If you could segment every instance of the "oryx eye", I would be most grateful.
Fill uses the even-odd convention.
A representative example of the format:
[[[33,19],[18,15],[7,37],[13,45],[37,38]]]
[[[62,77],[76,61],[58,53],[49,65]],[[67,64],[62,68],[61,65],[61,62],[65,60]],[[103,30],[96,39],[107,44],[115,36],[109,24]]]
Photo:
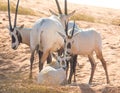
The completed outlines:
[[[12,34],[12,42],[13,44],[16,40],[14,36]]]

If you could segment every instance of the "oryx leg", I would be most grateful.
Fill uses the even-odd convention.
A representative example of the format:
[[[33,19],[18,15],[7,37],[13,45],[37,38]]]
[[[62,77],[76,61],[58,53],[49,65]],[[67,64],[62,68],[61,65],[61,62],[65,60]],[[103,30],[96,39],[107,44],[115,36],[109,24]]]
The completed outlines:
[[[72,57],[70,61],[70,73],[68,81],[69,85],[70,84],[72,79],[73,73],[74,75],[74,82],[76,82],[76,78],[75,73],[76,75],[76,69],[77,59],[77,55],[76,55],[72,56]]]
[[[92,84],[92,81],[96,67],[96,63],[94,59],[92,54],[90,55],[88,55],[89,60],[91,65],[91,75],[89,80],[89,84]]]
[[[66,66],[66,79],[67,79],[69,67],[69,61],[67,61]]]
[[[76,68],[77,60],[77,56],[76,54],[73,58],[73,68],[74,78],[74,82],[76,82]]]
[[[45,51],[44,50],[42,57],[41,56],[41,61],[39,63],[39,70],[40,72],[43,68],[43,65],[47,58],[49,54],[49,50]]]
[[[51,63],[52,62],[52,58],[50,53],[47,58],[47,64]]]
[[[31,53],[30,62],[30,71],[29,78],[32,78],[32,64],[33,66],[34,56],[35,51],[34,49]]]
[[[68,84],[72,83],[71,82],[71,81],[73,74],[73,60],[70,60],[70,72],[68,80]]]
[[[50,53],[47,58],[47,63],[48,65],[51,61],[52,63],[52,58]],[[39,59],[39,63],[43,54],[43,52],[39,51],[38,53]]]
[[[98,55],[99,54],[98,56],[97,54],[97,56],[100,60],[105,71],[107,83],[111,83],[110,82],[108,74],[106,62],[103,57],[102,52],[103,51],[99,51]]]

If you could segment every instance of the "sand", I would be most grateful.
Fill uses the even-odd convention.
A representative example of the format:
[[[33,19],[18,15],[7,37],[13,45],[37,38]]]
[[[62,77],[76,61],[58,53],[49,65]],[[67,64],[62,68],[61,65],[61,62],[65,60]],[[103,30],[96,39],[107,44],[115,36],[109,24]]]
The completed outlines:
[[[109,23],[107,24],[94,23],[83,21],[77,21],[77,23],[80,27],[81,28],[91,28],[89,27],[95,28],[97,32],[101,33],[102,39],[102,44],[103,54],[107,64],[109,76],[111,82],[110,84],[106,84],[106,79],[105,75],[104,70],[100,61],[94,56],[95,59],[98,64],[97,65],[93,80],[93,84],[89,87],[88,83],[90,75],[91,67],[87,57],[80,56],[78,57],[77,72],[76,71],[77,82],[75,83],[69,84],[71,85],[62,86],[60,87],[65,87],[67,88],[69,93],[116,93],[120,93],[120,26],[110,24],[112,18],[119,17],[120,17],[120,10],[111,9],[107,9],[96,7],[80,5],[69,4],[72,5],[73,9],[72,10],[72,6],[69,10],[71,11],[75,9],[82,13],[89,14],[89,13],[96,18],[105,19]],[[17,50],[13,50],[11,47],[11,39],[9,35],[8,24],[7,12],[4,12],[0,11],[0,82],[9,81],[13,81],[17,79],[28,79],[29,75],[29,71],[30,65],[29,61],[30,57],[30,51],[29,46],[28,46],[24,44],[20,44],[19,48]],[[28,0],[21,0],[20,3],[21,6],[29,7],[33,9],[34,7],[34,10],[40,12],[46,16],[50,15],[49,11],[49,7],[55,10],[56,10],[55,4],[53,0],[52,1],[48,0],[36,0],[32,1]],[[18,15],[17,25],[19,26],[23,24],[27,27],[32,27],[32,26],[37,19],[39,19],[39,17],[24,15]],[[35,58],[35,62],[33,68],[33,72],[34,80],[36,80],[36,78],[38,71],[38,57],[36,54]],[[14,14],[12,14],[12,23],[14,18]],[[16,0],[12,0],[10,1],[16,2]],[[60,3],[63,4],[63,2]]]

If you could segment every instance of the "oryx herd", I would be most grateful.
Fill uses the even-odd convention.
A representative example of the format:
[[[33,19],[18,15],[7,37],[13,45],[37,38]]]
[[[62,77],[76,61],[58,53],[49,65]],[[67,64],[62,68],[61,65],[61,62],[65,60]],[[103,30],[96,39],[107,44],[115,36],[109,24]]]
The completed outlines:
[[[52,15],[48,17],[38,19],[31,28],[24,28],[24,24],[18,27],[16,25],[17,21],[17,17],[19,2],[19,0],[17,2],[15,14],[14,24],[13,28],[11,23],[10,8],[10,4],[9,0],[8,1],[8,11],[9,25],[9,29],[12,42],[12,49],[17,49],[21,42],[22,43],[26,44],[31,47],[30,48],[31,53],[30,62],[30,76],[28,77],[32,78],[32,67],[34,60],[34,54],[36,50],[39,56],[39,69],[38,82],[41,84],[45,84],[46,82],[50,82],[47,84],[62,84],[66,79],[67,83],[71,83],[72,76],[74,75],[74,82],[76,81],[75,74],[76,65],[77,61],[77,55],[87,55],[91,65],[91,73],[89,81],[89,84],[92,84],[92,81],[94,74],[96,66],[96,63],[93,57],[93,52],[95,52],[97,57],[101,62],[105,71],[105,72],[107,83],[110,83],[107,68],[106,62],[102,54],[102,41],[101,37],[99,33],[93,29],[91,29],[81,30],[77,24],[73,21],[69,21],[70,17],[75,13],[75,10],[72,12],[68,14],[67,9],[67,0],[64,0],[64,5],[65,5],[64,9],[64,13],[62,13],[58,0],[55,0],[58,10],[59,14],[58,14],[51,10],[49,10]],[[55,61],[57,65],[55,66],[49,65],[53,63],[52,56],[54,56],[56,60],[57,61]],[[67,77],[68,73],[68,67],[70,70],[69,77]],[[44,64],[46,60],[48,65],[44,67]],[[53,52],[57,52],[54,55]],[[70,64],[70,69],[69,67]]]

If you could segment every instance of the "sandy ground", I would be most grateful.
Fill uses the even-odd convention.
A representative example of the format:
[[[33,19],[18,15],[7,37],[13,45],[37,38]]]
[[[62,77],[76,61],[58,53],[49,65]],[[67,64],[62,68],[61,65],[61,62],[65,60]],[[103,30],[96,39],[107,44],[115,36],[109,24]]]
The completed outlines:
[[[100,61],[95,57],[96,62],[98,63],[96,69],[93,81],[93,85],[92,86],[88,86],[88,82],[90,75],[91,68],[87,57],[78,56],[80,57],[78,57],[77,74],[76,72],[77,82],[75,83],[70,84],[72,85],[67,85],[68,91],[71,86],[74,88],[70,91],[67,92],[71,93],[75,93],[76,90],[79,93],[120,93],[120,44],[120,26],[110,25],[109,23],[107,24],[101,24],[88,22],[82,21],[77,21],[77,23],[81,28],[85,28],[92,27],[96,29],[96,31],[101,33],[103,43],[103,54],[107,64],[109,76],[111,82],[110,84],[106,84],[106,80],[104,70]],[[8,24],[7,12],[1,12],[0,10],[0,82],[10,80],[15,80],[22,77],[23,78],[28,78],[29,74],[29,67],[30,51],[29,47],[23,44],[21,44],[17,50],[12,50],[11,47],[11,40],[9,34],[9,32],[7,28]],[[116,17],[120,16],[120,10],[109,9],[89,7],[81,5],[82,6],[77,5],[73,8],[78,9],[80,8],[79,12],[83,12],[87,13],[91,12],[91,14],[95,16],[94,17],[102,19],[103,18],[107,18],[108,21],[114,17]],[[48,7],[45,6],[47,2],[43,2],[43,0],[36,0],[32,1],[28,0],[21,0],[21,5],[22,5],[26,7],[30,7],[40,5],[39,8],[35,7],[33,8],[37,10],[38,10],[46,15],[50,15],[48,11],[49,8],[55,7],[53,1],[47,0],[45,1],[48,1]],[[25,27],[31,27],[34,23],[39,17],[30,16],[22,15],[18,15],[18,20],[17,25],[25,24]],[[35,58],[34,69],[33,73],[36,81],[36,76],[38,72],[38,57],[36,56]],[[31,1],[28,3],[26,2]],[[46,8],[46,11],[42,11],[45,10]]]

